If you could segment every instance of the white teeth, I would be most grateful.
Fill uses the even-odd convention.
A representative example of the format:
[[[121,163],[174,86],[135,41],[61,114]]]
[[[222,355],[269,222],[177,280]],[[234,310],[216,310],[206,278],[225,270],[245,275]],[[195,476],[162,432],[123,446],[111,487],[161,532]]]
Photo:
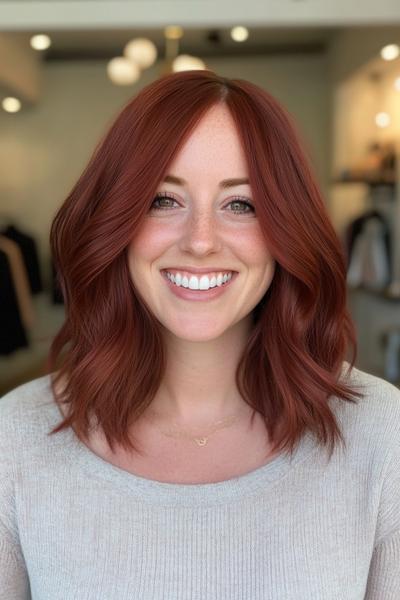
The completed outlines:
[[[226,274],[219,273],[216,278],[214,275],[210,278],[206,275],[201,276],[200,279],[196,276],[192,275],[189,280],[187,276],[182,276],[179,272],[175,275],[170,274],[167,270],[167,275],[168,279],[174,283],[175,285],[184,287],[189,289],[196,290],[207,290],[216,286],[221,286],[232,278],[232,273]]]

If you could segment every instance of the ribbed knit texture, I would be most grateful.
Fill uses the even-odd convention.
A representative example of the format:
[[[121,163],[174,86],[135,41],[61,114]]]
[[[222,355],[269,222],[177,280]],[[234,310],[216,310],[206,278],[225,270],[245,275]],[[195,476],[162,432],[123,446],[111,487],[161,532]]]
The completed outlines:
[[[0,600],[257,600],[400,600],[400,391],[389,382],[354,368],[349,379],[367,395],[355,405],[332,397],[329,401],[347,442],[347,450],[338,445],[329,463],[328,454],[310,433],[304,436],[294,454],[280,453],[267,464],[244,475],[217,483],[183,484],[159,482],[134,475],[101,459],[76,437],[72,429],[50,436],[46,435],[62,419],[50,391],[50,376],[44,376],[22,385],[0,398]]]

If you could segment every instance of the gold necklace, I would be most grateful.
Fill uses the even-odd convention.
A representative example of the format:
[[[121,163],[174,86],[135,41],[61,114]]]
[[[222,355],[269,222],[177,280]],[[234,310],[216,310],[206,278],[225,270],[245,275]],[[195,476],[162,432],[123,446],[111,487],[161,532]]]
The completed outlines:
[[[195,442],[199,446],[205,446],[207,443],[210,436],[214,433],[219,430],[230,426],[237,420],[240,415],[234,415],[218,421],[213,425],[217,425],[205,436],[193,436],[181,431],[174,429],[170,429],[167,431],[161,429],[157,427],[158,431],[169,437],[190,439],[190,440]],[[152,412],[153,416],[158,414],[153,411]],[[151,416],[149,420],[153,420]]]

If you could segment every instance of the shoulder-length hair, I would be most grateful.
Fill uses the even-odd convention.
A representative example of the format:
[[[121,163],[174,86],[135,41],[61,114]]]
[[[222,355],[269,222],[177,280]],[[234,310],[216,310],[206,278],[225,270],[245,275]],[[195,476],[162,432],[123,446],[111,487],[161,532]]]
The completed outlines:
[[[64,300],[66,315],[65,322],[53,340],[46,361],[55,400],[69,406],[68,414],[50,435],[71,426],[81,441],[87,440],[91,415],[96,418],[113,452],[116,443],[126,450],[141,452],[130,431],[132,425],[149,405],[158,390],[166,365],[164,348],[159,323],[135,290],[127,265],[127,247],[141,227],[169,165],[204,114],[215,104],[224,103],[234,119],[247,162],[249,179],[257,217],[270,252],[276,261],[275,275],[267,291],[253,312],[254,326],[238,364],[235,377],[238,389],[249,406],[262,415],[273,449],[292,451],[307,429],[332,451],[338,439],[346,444],[328,401],[331,396],[354,403],[352,396],[364,397],[341,379],[348,346],[354,349],[347,372],[353,368],[357,353],[355,328],[346,307],[346,261],[341,243],[334,229],[291,116],[268,92],[246,80],[225,78],[209,70],[193,70],[163,76],[141,90],[122,110],[96,148],[88,164],[55,216],[51,226],[50,243],[58,284]],[[66,383],[62,392],[54,386],[62,380]]]

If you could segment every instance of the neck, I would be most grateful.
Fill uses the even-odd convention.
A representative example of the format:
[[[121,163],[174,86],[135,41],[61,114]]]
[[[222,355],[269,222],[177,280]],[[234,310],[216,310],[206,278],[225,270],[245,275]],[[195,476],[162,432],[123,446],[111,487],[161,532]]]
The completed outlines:
[[[149,408],[149,413],[161,423],[172,423],[192,428],[206,426],[221,419],[233,416],[243,417],[248,415],[253,411],[242,398],[236,385],[235,378],[237,366],[248,338],[251,321],[243,320],[220,337],[210,341],[196,342],[179,339],[170,335],[167,338],[167,363],[165,373],[159,389]]]

